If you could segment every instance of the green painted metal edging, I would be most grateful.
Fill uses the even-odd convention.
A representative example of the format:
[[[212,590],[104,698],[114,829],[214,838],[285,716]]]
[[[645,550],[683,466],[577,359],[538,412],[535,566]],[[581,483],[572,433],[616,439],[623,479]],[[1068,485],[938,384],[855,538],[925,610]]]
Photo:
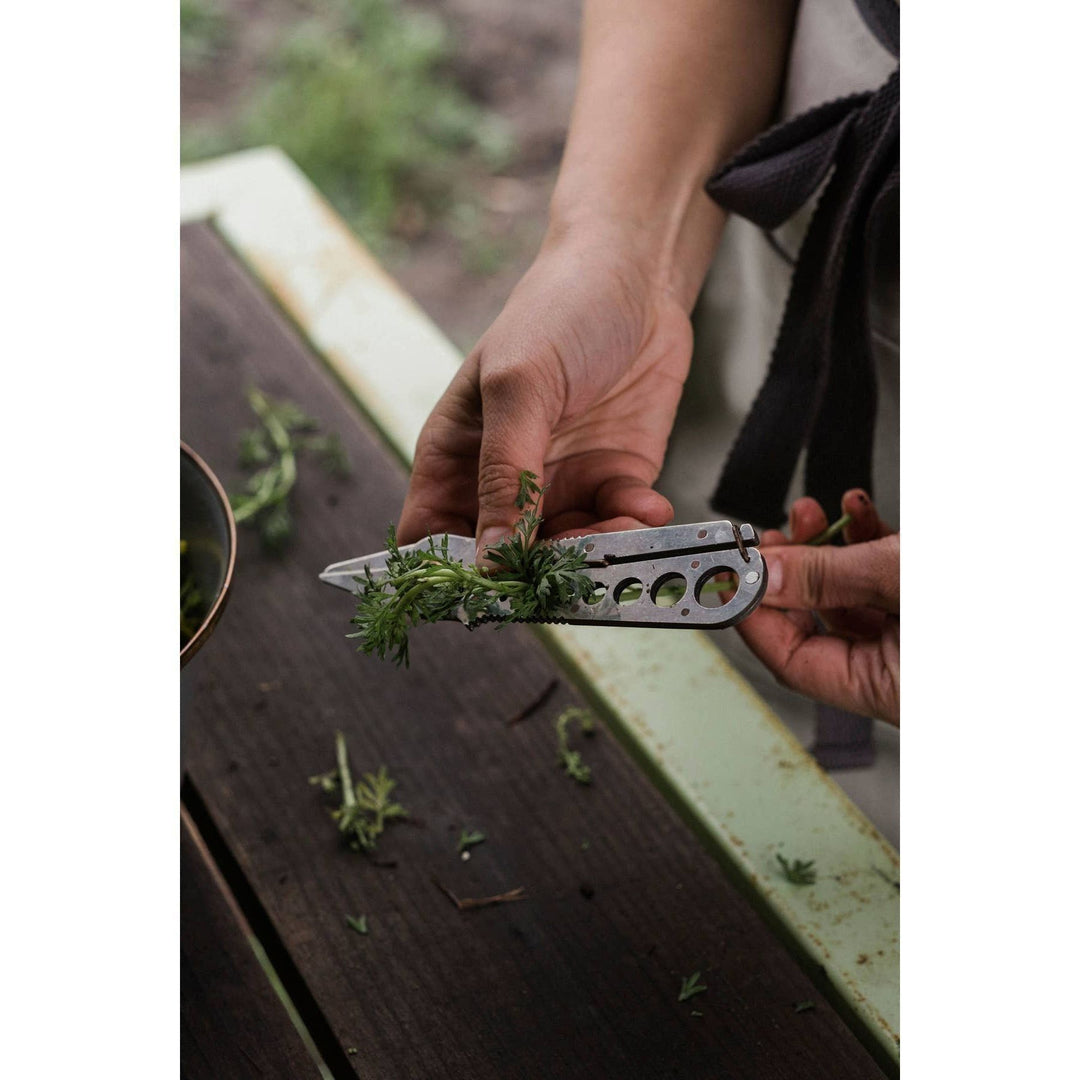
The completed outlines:
[[[541,628],[540,636],[582,683],[665,792],[693,821],[813,964],[819,964],[857,1022],[893,1063],[899,1054],[899,855],[813,760],[702,632],[560,626]],[[401,457],[409,462],[422,424],[461,360],[458,352],[377,264],[294,164],[277,148],[262,148],[182,169],[181,219],[210,219],[321,354]],[[806,887],[785,880],[776,855],[814,860],[818,881]],[[411,374],[408,380],[384,378],[388,358]]]

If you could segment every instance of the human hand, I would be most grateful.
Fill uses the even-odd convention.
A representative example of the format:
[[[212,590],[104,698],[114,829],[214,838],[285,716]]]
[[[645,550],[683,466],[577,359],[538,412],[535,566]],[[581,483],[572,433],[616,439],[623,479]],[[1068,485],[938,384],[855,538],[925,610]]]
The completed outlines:
[[[636,250],[632,233],[611,230],[548,241],[496,320],[462,365],[427,421],[417,443],[413,472],[398,530],[401,542],[411,542],[431,532],[476,533],[482,549],[510,533],[521,512],[515,505],[521,470],[530,470],[549,486],[543,505],[545,537],[667,524],[673,518],[671,503],[651,487],[658,475],[691,356],[692,333],[687,312],[648,270],[648,260]]]
[[[900,590],[900,535],[882,522],[865,492],[854,490],[845,493],[841,509],[853,518],[844,531],[846,547],[806,546],[808,541],[828,527],[826,515],[815,499],[801,498],[792,507],[789,523],[790,541],[780,530],[768,530],[762,535],[761,550],[768,568],[769,584],[761,608],[737,627],[745,642],[781,684],[824,703],[899,724]],[[826,629],[821,633],[814,616],[815,612]]]

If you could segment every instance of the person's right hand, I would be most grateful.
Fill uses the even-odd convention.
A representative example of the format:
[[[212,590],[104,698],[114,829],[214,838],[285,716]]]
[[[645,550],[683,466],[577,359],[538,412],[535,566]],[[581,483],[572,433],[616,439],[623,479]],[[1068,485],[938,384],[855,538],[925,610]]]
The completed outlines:
[[[521,512],[515,505],[521,470],[530,470],[550,487],[544,499],[545,536],[663,525],[673,520],[670,502],[651,488],[658,476],[691,356],[692,332],[687,313],[635,249],[632,235],[622,230],[549,239],[495,321],[462,365],[425,424],[417,444],[413,472],[398,531],[403,544],[440,531],[477,536],[482,549],[510,533]]]

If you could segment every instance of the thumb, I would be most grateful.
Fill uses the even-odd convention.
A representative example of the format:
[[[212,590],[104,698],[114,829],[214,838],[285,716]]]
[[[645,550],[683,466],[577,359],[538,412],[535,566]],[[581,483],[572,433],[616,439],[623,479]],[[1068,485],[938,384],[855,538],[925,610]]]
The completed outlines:
[[[519,478],[523,469],[534,473],[542,486],[544,458],[551,435],[551,425],[541,387],[530,378],[527,369],[511,368],[497,371],[483,379],[481,384],[483,423],[478,469],[477,558],[483,561],[485,548],[497,543],[510,534],[523,511],[516,504],[520,489]]]
[[[769,582],[764,604],[773,607],[807,610],[825,610],[837,608],[870,607],[895,614],[899,614],[900,572],[900,540],[897,534],[885,538],[844,547],[814,547],[794,545],[762,550],[768,568]]]

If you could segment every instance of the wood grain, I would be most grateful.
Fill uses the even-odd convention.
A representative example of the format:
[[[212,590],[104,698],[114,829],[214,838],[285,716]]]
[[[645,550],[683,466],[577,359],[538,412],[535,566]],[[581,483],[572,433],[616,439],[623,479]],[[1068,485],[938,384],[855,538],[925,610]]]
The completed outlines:
[[[181,1071],[184,1080],[234,1080],[318,1078],[318,1070],[260,966],[233,909],[227,899],[188,819],[184,818],[181,835]]]
[[[560,672],[525,627],[467,631],[453,623],[414,633],[409,671],[356,654],[345,636],[352,607],[347,594],[319,584],[316,572],[332,561],[379,549],[401,506],[407,479],[318,361],[207,225],[185,226],[182,243],[182,433],[232,491],[243,483],[235,452],[237,433],[253,423],[242,394],[248,383],[295,402],[341,435],[355,467],[351,480],[334,480],[304,461],[294,503],[298,540],[282,559],[264,556],[253,533],[241,534],[234,593],[225,619],[195,663],[199,676],[186,756],[191,783],[302,986],[294,996],[319,1010],[328,1037],[308,1021],[334,1074],[379,1078],[753,1078],[879,1077],[882,1072],[684,825],[605,730],[581,745],[595,783],[577,786],[556,767],[553,717],[580,697],[562,680],[543,708],[508,726]],[[331,767],[336,729],[346,732],[354,771],[387,765],[415,822],[391,826],[377,856],[397,865],[384,869],[340,846],[325,800],[306,778]],[[460,912],[431,881],[433,875],[459,897],[484,897],[523,886],[527,900]],[[462,863],[455,842],[462,827],[480,828],[489,838]],[[677,1003],[681,978],[699,969],[709,990],[690,1002]],[[363,938],[346,927],[345,915],[367,914],[371,933]],[[409,379],[387,344],[387,379]],[[816,1009],[796,1014],[795,1003],[814,999]]]

